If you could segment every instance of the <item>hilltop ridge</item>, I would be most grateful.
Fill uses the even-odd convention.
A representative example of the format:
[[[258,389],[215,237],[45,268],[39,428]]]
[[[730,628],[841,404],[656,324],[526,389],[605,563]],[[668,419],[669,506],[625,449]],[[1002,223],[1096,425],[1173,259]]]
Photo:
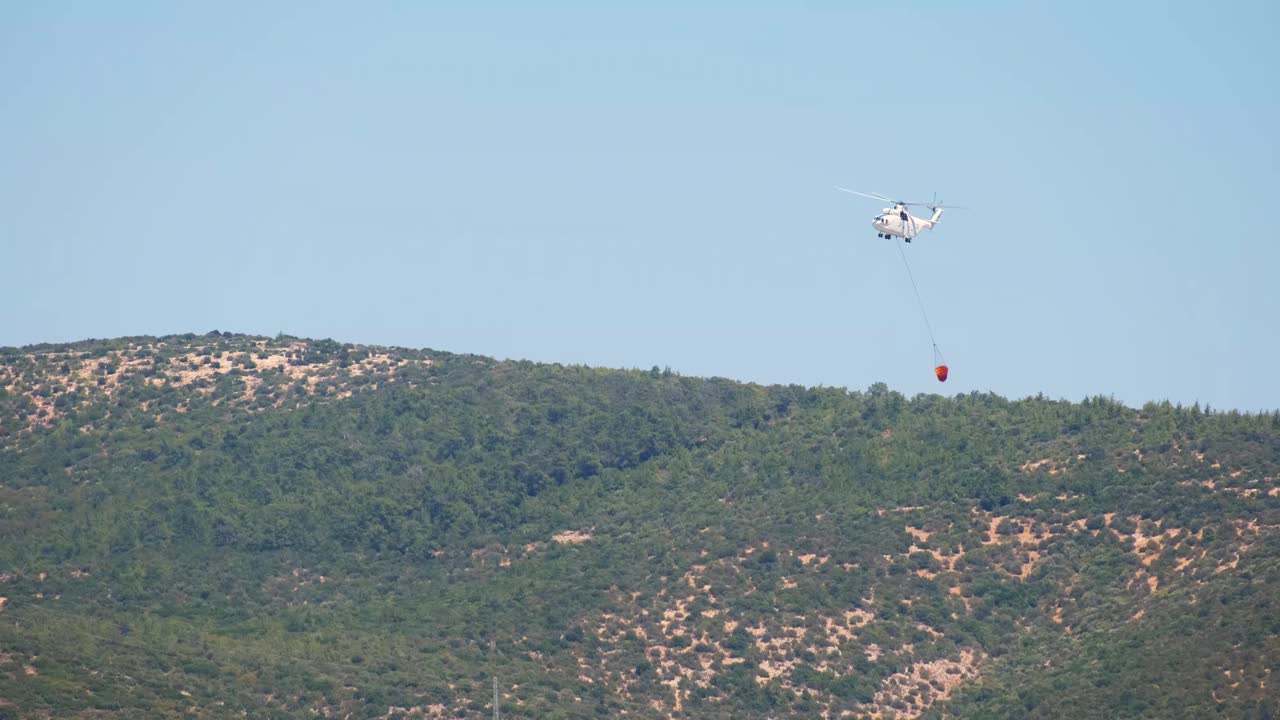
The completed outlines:
[[[15,415],[26,422],[19,430],[31,431],[38,424],[49,428],[69,413],[102,405],[127,392],[139,393],[138,404],[143,411],[155,407],[158,420],[166,411],[186,413],[197,394],[213,405],[225,403],[253,410],[294,406],[312,397],[348,397],[354,392],[376,389],[379,383],[394,382],[397,368],[410,363],[430,364],[430,354],[403,349],[342,345],[330,340],[308,341],[281,335],[275,339],[213,332],[202,336],[138,337],[0,349],[6,361],[0,364],[0,387],[13,397],[7,417]]]

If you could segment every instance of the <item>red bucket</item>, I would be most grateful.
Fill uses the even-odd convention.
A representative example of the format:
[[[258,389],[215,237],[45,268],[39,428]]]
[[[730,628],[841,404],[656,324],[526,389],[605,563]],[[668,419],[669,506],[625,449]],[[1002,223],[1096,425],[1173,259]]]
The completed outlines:
[[[935,366],[935,374],[939,382],[945,382],[948,377],[949,369],[946,364]]]

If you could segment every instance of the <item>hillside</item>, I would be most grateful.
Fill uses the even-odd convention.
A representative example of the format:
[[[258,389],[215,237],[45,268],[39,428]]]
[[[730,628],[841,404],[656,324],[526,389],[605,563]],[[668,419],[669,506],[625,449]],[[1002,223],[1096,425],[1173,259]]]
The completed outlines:
[[[1102,397],[1073,402],[976,394],[906,398],[878,383],[863,391],[754,385],[674,374],[496,361],[480,356],[217,333],[0,349],[0,718],[490,717],[495,676],[505,716],[525,718],[980,718],[1276,717],[1280,711],[1280,473],[1280,414],[1250,415],[1153,403],[1136,410]]]

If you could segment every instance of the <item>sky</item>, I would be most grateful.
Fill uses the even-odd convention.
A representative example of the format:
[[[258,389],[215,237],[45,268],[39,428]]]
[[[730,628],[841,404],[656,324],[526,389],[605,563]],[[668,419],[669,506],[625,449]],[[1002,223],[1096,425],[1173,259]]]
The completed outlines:
[[[304,3],[8,2],[0,13],[0,346],[216,330],[444,350],[550,362],[629,368],[667,367],[686,375],[861,389],[880,381],[905,394],[986,392],[1076,400],[1102,394],[1134,406],[1153,400],[1252,411],[1280,409],[1280,245],[1272,211],[1280,194],[1279,3],[1187,2]],[[882,204],[835,191],[834,186],[965,205],[904,250],[952,377],[942,386],[934,379],[931,341],[898,250],[869,225]]]

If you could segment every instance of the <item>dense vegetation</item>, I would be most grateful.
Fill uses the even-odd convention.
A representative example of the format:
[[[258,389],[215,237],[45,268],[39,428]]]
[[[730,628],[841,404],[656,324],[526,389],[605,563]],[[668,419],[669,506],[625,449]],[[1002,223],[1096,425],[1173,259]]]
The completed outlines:
[[[879,384],[859,393],[836,388],[765,387],[651,371],[620,371],[494,361],[483,357],[216,333],[0,350],[0,717],[480,717],[491,713],[492,679],[500,681],[504,714],[531,718],[646,717],[1277,717],[1280,654],[1280,414],[1249,415],[1152,403],[1137,411],[1102,397],[1078,403],[979,394],[906,398]]]

